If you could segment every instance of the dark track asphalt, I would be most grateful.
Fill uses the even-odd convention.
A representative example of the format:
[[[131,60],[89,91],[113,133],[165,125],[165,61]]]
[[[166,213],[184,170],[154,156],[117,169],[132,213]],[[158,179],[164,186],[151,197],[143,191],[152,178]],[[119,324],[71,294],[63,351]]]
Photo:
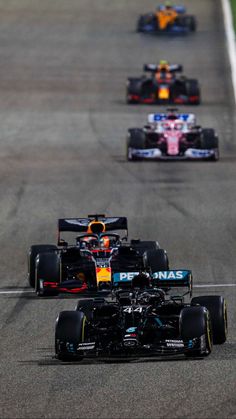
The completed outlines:
[[[54,242],[56,238],[56,219],[65,216],[85,216],[92,212],[105,212],[109,215],[125,215],[129,216],[130,236],[157,239],[169,252],[172,266],[192,268],[196,284],[214,284],[235,283],[236,261],[236,230],[235,211],[236,189],[236,160],[235,111],[219,0],[185,1],[189,10],[198,15],[199,31],[190,37],[162,38],[137,34],[133,31],[138,13],[154,9],[156,1],[64,0],[51,1],[43,0],[0,0],[0,236],[1,242],[0,289],[20,290],[27,286],[25,257],[27,248],[33,243]],[[138,361],[130,363],[91,363],[62,365],[53,359],[54,321],[59,310],[73,308],[76,300],[67,298],[41,300],[30,294],[0,294],[1,366],[0,417],[4,418],[137,417],[219,418],[236,417],[236,332],[235,323],[236,287],[214,288],[196,289],[196,293],[221,293],[227,298],[229,313],[229,340],[223,347],[215,347],[211,356],[204,360]],[[154,62],[162,58],[184,64],[186,75],[200,78],[203,94],[203,105],[196,108],[184,108],[196,111],[200,123],[206,127],[215,127],[220,137],[221,159],[219,163],[128,163],[125,159],[125,138],[127,127],[144,125],[148,112],[158,108],[141,106],[128,107],[124,102],[126,76],[142,73],[143,62]]]

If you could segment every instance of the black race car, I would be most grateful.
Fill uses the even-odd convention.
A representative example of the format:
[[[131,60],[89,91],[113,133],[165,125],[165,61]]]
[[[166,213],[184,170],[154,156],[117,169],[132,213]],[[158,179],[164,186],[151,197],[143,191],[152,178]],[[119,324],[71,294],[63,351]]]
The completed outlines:
[[[142,75],[144,76],[128,78],[127,85],[126,99],[128,104],[142,103],[143,104],[191,104],[196,105],[200,104],[201,98],[199,82],[195,79],[190,79],[182,75],[180,77],[175,73],[179,73],[183,71],[183,65],[170,65],[165,61],[161,61],[159,65],[151,64],[144,64],[144,71],[151,72],[150,76]]]
[[[125,272],[129,278],[129,272],[138,272],[143,269],[151,271],[164,269],[168,269],[168,258],[166,253],[156,241],[150,241],[132,240],[127,243],[128,233],[127,217],[108,217],[102,215],[90,215],[86,218],[71,218],[58,220],[58,246],[46,244],[31,246],[28,256],[28,279],[30,286],[34,288],[38,296],[51,296],[60,293],[80,293],[92,291],[110,290],[113,286],[114,274],[118,272]],[[71,245],[60,236],[61,232],[76,232],[75,244]],[[117,232],[121,230],[126,234],[121,237]]]
[[[117,275],[116,289],[113,293],[113,300],[109,301],[103,298],[85,299],[79,301],[74,311],[61,311],[56,319],[55,338],[55,352],[58,359],[65,361],[76,360],[80,361],[85,357],[128,357],[184,354],[187,357],[203,357],[209,355],[212,350],[212,343],[221,344],[226,341],[227,333],[227,312],[225,299],[220,296],[204,296],[192,298],[189,303],[184,303],[184,297],[175,294],[171,295],[171,290],[182,286],[187,287],[191,296],[192,288],[192,276],[191,271],[181,271],[166,271],[156,272],[151,275],[143,272],[134,275],[132,280],[125,280],[121,274]]]

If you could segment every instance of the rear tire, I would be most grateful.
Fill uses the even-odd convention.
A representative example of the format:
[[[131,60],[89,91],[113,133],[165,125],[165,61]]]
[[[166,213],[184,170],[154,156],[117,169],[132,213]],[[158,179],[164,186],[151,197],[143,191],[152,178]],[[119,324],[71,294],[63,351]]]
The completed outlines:
[[[139,100],[129,98],[129,95],[135,95],[140,96],[142,83],[140,79],[141,78],[132,78],[127,80],[127,87],[126,100],[127,104],[135,104],[139,103]]]
[[[29,250],[28,255],[28,261],[27,259],[28,265],[28,280],[29,284],[33,289],[35,286],[35,273],[36,263],[35,263],[37,255],[41,253],[52,251],[56,251],[57,250],[57,246],[48,244],[42,244],[40,245],[32,245]]]
[[[85,315],[80,311],[64,311],[60,312],[56,321],[55,336],[55,353],[58,359],[64,361],[74,361],[72,360],[80,361],[83,359],[83,355],[77,355],[77,348],[79,343],[83,342],[84,338],[83,334],[85,327]]]
[[[191,340],[195,338],[199,338],[205,334],[205,348],[190,351],[186,351],[185,354],[186,357],[198,357],[207,356],[211,353],[212,349],[212,341],[213,339],[212,334],[212,330],[210,314],[206,308],[202,307],[186,307],[182,309],[180,315],[179,324],[181,337],[185,342]]]
[[[94,301],[94,299],[82,299],[78,301],[76,308],[77,311],[83,312],[89,322],[90,321],[92,320],[92,310],[95,306]]]
[[[165,271],[169,270],[169,263],[167,253],[164,249],[157,249],[155,250],[147,250],[144,254],[144,267],[145,265],[147,269],[150,269],[152,273],[160,271]]]
[[[198,81],[199,80],[193,79],[187,79],[186,82],[186,93],[188,97],[188,98],[192,96],[196,96],[199,98],[193,102],[188,102],[191,104],[195,105],[199,105],[201,101],[201,97],[200,88]]]
[[[144,254],[147,250],[156,250],[160,248],[159,243],[156,241],[139,241],[131,240],[131,243],[132,247],[139,251],[140,254]]]
[[[221,296],[201,296],[192,298],[191,303],[192,305],[199,304],[199,305],[207,308],[210,313],[212,325],[213,337],[213,344],[222,344],[226,341],[227,337],[228,328],[227,319],[227,308],[225,299]]]
[[[51,289],[42,289],[40,286],[40,280],[58,283],[62,282],[61,281],[61,274],[60,257],[58,253],[42,253],[37,256],[36,261],[36,279],[35,288],[37,295],[42,297],[47,296],[57,295],[58,291]]]

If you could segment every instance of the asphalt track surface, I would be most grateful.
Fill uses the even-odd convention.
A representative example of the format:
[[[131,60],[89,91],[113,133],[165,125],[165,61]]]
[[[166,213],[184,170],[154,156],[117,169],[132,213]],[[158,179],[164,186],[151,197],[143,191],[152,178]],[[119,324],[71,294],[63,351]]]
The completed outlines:
[[[184,1],[198,18],[199,31],[188,37],[168,38],[137,34],[134,30],[137,14],[155,9],[156,2],[136,0],[112,2],[108,0],[20,0],[0,0],[0,237],[1,241],[0,264],[0,342],[1,364],[0,418],[85,418],[155,417],[175,418],[216,418],[236,417],[236,314],[236,287],[218,287],[213,284],[235,284],[236,260],[236,229],[235,212],[236,190],[236,160],[235,111],[219,0]],[[108,215],[125,215],[129,217],[130,236],[157,240],[168,250],[172,267],[193,269],[196,285],[209,284],[214,287],[197,288],[195,294],[220,293],[227,298],[229,315],[229,338],[226,345],[215,347],[212,355],[203,360],[137,360],[133,362],[92,362],[61,364],[54,359],[54,321],[59,310],[74,308],[75,298],[38,299],[28,291],[26,277],[26,250],[33,243],[56,242],[56,218],[63,217],[85,216],[92,212],[104,212]],[[198,77],[202,85],[203,103],[200,107],[182,108],[196,112],[202,126],[215,128],[219,133],[221,158],[219,163],[128,163],[125,158],[125,137],[128,127],[144,125],[148,111],[165,108],[126,105],[124,99],[126,77],[141,74],[143,62],[155,62],[160,59],[167,59],[174,63],[183,63],[186,75]]]

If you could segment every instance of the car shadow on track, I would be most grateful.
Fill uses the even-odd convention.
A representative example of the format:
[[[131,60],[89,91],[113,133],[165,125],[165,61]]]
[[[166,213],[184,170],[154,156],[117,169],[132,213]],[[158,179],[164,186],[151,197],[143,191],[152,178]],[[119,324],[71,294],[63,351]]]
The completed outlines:
[[[40,356],[34,360],[22,360],[18,363],[26,365],[28,364],[42,366],[61,366],[96,365],[100,364],[107,365],[123,364],[136,363],[145,363],[170,362],[192,362],[196,361],[213,362],[228,361],[236,358],[236,342],[228,342],[223,345],[217,346],[213,348],[212,354],[208,357],[186,358],[182,355],[161,356],[143,357],[131,357],[109,358],[105,357],[97,358],[86,358],[81,361],[59,361],[54,355],[50,355],[54,352],[52,347],[43,348],[39,348],[38,351],[46,355]],[[47,355],[44,353],[47,352]]]

